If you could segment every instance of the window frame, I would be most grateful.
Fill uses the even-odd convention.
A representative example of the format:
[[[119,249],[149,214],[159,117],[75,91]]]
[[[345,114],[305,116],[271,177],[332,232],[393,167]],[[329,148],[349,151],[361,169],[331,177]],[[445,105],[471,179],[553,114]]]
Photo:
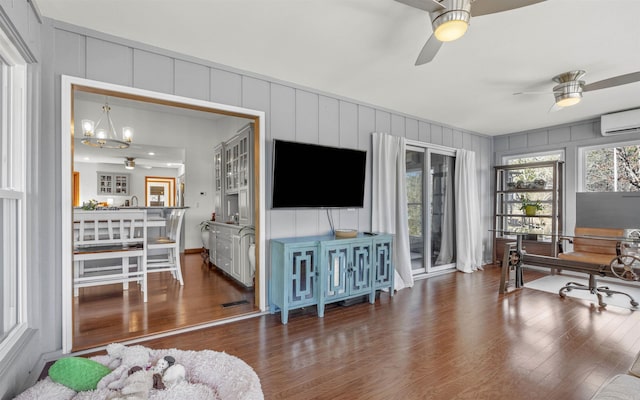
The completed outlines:
[[[26,251],[27,235],[27,153],[28,67],[27,62],[2,29],[0,29],[0,72],[2,76],[0,95],[0,139],[2,143],[0,150],[2,166],[0,173],[0,201],[15,201],[15,212],[9,220],[11,224],[0,228],[8,232],[18,233],[10,237],[11,241],[2,249],[13,248],[15,253],[9,256],[13,261],[5,265],[3,257],[1,266],[4,285],[8,276],[15,284],[11,289],[15,294],[15,324],[8,330],[4,327],[6,315],[3,301],[2,316],[3,329],[0,342],[0,361],[5,361],[20,345],[28,330],[28,307],[27,275],[28,255]]]
[[[578,159],[577,178],[576,193],[631,193],[629,192],[588,192],[585,190],[586,184],[586,151],[618,147],[622,147],[635,145],[640,147],[640,140],[627,140],[625,141],[621,141],[604,143],[593,145],[578,147]]]
[[[503,155],[501,159],[501,165],[510,165],[509,161],[517,159],[533,157],[544,156],[556,154],[560,156],[557,161],[565,161],[565,149],[560,149],[558,150],[552,150],[540,152],[525,153],[521,153],[509,155]]]

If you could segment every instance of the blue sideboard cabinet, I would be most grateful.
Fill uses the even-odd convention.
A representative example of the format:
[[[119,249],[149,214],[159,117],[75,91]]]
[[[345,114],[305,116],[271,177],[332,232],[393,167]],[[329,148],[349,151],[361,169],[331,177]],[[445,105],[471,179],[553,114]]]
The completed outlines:
[[[271,314],[281,310],[281,320],[283,324],[288,323],[288,311],[307,306],[317,306],[318,317],[323,317],[325,305],[331,303],[368,294],[370,303],[374,303],[376,290],[389,289],[393,297],[393,275],[392,254],[393,240],[391,235],[379,233],[372,235],[359,234],[354,238],[336,238],[332,235],[276,239],[271,240],[271,257],[270,308]]]

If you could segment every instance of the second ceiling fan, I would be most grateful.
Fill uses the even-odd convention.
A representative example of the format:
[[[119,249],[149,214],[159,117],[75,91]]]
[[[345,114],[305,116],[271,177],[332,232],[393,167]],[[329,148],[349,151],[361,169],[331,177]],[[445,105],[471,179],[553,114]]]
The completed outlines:
[[[421,65],[432,61],[444,42],[456,40],[464,35],[468,27],[470,18],[519,8],[538,3],[546,0],[395,0],[401,3],[429,12],[433,29],[433,33],[422,49],[414,65]]]
[[[584,70],[573,70],[558,75],[552,78],[556,84],[551,91],[535,92],[520,92],[514,93],[514,95],[531,94],[553,94],[555,101],[553,105],[549,111],[557,111],[563,108],[575,105],[581,101],[584,92],[605,89],[633,83],[640,82],[640,71],[612,77],[607,79],[587,84],[582,79],[586,73]]]

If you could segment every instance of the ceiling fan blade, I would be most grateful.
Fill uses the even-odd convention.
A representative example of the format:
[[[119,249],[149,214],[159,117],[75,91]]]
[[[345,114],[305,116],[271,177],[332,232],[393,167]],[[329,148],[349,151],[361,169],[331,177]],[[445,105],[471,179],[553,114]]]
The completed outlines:
[[[555,93],[552,91],[546,91],[542,92],[517,92],[512,94],[515,95],[532,95],[530,94],[536,95],[540,94],[543,95],[552,95]]]
[[[443,10],[446,8],[439,2],[435,0],[396,0],[396,1],[415,8],[429,12],[433,12]]]
[[[417,59],[415,64],[416,66],[424,64],[432,61],[442,45],[443,42],[439,41],[433,34],[425,44],[422,49]]]
[[[562,110],[565,108],[558,105],[554,102],[554,103],[550,108],[548,111],[549,113],[553,112],[557,112]]]
[[[476,0],[471,2],[471,16],[478,16],[501,12],[519,8],[542,2],[546,0]]]
[[[589,84],[583,86],[583,92],[596,90],[608,88],[640,81],[640,72],[631,73],[610,78]]]

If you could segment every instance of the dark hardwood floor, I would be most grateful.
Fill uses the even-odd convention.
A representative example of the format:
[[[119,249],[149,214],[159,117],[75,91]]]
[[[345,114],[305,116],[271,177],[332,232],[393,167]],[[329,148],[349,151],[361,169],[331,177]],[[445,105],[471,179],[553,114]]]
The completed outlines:
[[[73,307],[74,316],[73,351],[98,347],[117,341],[124,341],[183,328],[187,328],[210,322],[259,311],[254,302],[254,291],[235,282],[214,267],[208,266],[199,253],[183,254],[182,263],[184,286],[180,286],[169,272],[150,273],[148,280],[148,303],[143,303],[142,294],[137,284],[131,282],[129,290],[123,291],[120,284],[97,286],[80,289],[79,296],[74,298]]]
[[[399,291],[393,298],[383,292],[374,305],[364,303],[345,307],[334,305],[328,307],[324,318],[316,318],[314,307],[291,312],[288,325],[281,325],[279,314],[265,315],[223,325],[141,342],[145,346],[161,349],[173,348],[194,350],[211,349],[237,356],[252,366],[259,376],[266,399],[508,399],[581,400],[590,398],[602,383],[617,373],[625,373],[640,349],[640,313],[611,306],[604,311],[588,301],[561,298],[557,295],[525,288],[503,295],[498,294],[499,269],[490,265],[483,271],[467,274],[458,272],[416,281],[414,288]],[[530,280],[541,273],[526,271],[524,280]]]

